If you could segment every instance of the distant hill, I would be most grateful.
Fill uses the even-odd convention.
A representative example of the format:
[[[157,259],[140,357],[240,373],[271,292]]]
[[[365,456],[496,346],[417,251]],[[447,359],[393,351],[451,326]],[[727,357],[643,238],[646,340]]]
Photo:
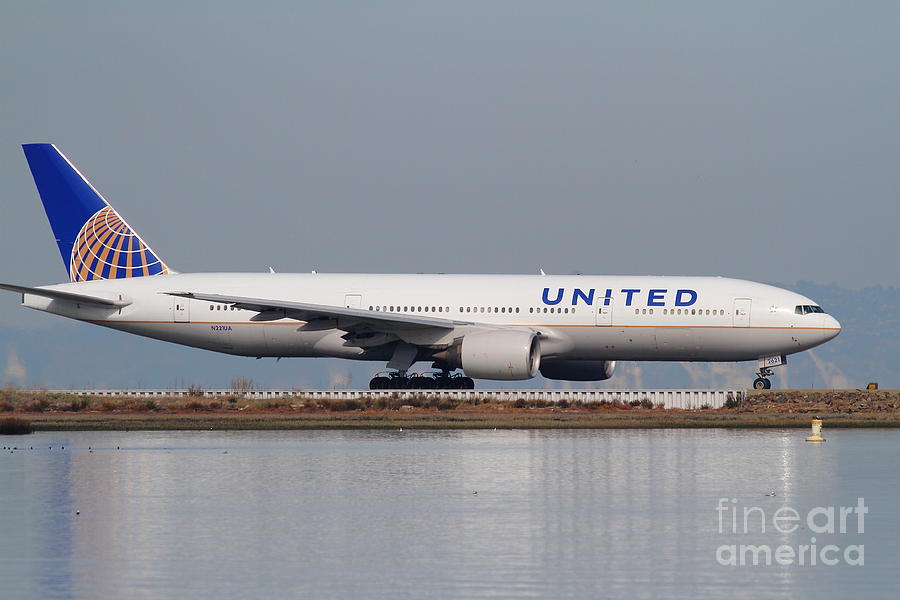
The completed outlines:
[[[835,375],[846,377],[853,387],[863,387],[868,381],[877,381],[882,388],[900,388],[900,287],[887,287],[877,286],[856,290],[849,290],[833,284],[825,285],[799,281],[795,286],[782,286],[814,299],[841,322],[842,332],[837,338],[819,348],[812,351],[816,357],[835,369]],[[823,382],[817,387],[825,387]]]
[[[297,386],[311,388],[362,387],[375,371],[384,370],[384,365],[329,359],[257,360],[227,356],[142,338],[48,315],[39,327],[27,325],[0,327],[0,384],[66,388],[101,387],[124,388],[167,388],[198,384],[204,387],[227,387],[234,377],[252,378],[259,387],[286,388]],[[870,381],[878,381],[882,389],[900,389],[900,288],[878,286],[852,291],[838,286],[801,282],[794,285],[774,284],[810,296],[842,323],[842,335],[818,348],[789,357],[788,367],[775,369],[773,385],[778,388],[862,388]],[[523,382],[478,382],[480,388],[590,387],[623,388],[749,387],[755,377],[756,363],[620,363],[612,380],[596,383],[565,383],[539,379]],[[423,363],[415,370],[426,370],[429,366]],[[11,305],[11,310],[25,310]]]

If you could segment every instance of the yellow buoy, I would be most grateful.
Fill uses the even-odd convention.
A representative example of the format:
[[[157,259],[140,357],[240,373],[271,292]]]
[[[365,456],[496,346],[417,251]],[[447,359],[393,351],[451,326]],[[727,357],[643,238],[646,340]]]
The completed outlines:
[[[811,425],[811,435],[806,438],[806,442],[825,442],[826,440],[822,435],[821,431],[822,429],[822,420],[817,418],[812,420]]]

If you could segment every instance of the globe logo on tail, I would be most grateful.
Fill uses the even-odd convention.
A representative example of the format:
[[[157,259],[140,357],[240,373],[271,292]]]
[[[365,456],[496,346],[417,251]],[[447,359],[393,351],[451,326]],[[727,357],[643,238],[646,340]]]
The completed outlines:
[[[69,273],[72,282],[86,281],[100,279],[115,279],[167,274],[169,269],[115,211],[111,206],[105,206],[94,214],[84,225],[75,240],[72,251]]]

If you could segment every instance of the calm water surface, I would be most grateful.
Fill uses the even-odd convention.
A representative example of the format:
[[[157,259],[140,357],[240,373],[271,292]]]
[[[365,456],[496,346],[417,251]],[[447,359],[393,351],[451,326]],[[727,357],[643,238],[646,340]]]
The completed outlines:
[[[898,432],[883,430],[826,430],[826,445],[807,444],[801,431],[656,430],[652,431],[294,432],[127,432],[42,433],[24,437],[0,437],[0,445],[21,448],[0,453],[0,598],[478,598],[482,597],[649,598],[896,597],[900,580]],[[720,565],[716,555],[721,546],[744,544],[800,547],[815,536],[817,546],[836,545],[837,565]],[[841,506],[855,506],[861,496],[865,502],[864,532],[857,533],[858,515],[846,515],[846,533],[813,533],[804,521],[809,510],[834,506],[836,526]],[[770,517],[783,505],[797,510],[803,522],[792,534],[774,530]],[[852,545],[863,545],[863,565],[847,565],[842,551]],[[744,507],[752,507],[747,534],[742,532]],[[760,530],[760,513],[769,517],[765,533]],[[737,507],[737,534],[732,527],[733,507]],[[825,513],[814,524],[827,525]]]

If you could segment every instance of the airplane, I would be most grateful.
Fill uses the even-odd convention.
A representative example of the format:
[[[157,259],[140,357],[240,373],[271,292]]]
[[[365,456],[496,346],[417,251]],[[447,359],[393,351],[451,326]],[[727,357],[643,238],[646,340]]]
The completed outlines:
[[[178,273],[166,263],[53,144],[39,143],[22,146],[69,277],[69,283],[32,287],[0,283],[0,288],[21,294],[22,306],[142,336],[228,354],[252,357],[330,357],[386,363],[389,374],[371,379],[370,389],[473,389],[475,379],[528,380],[539,374],[553,380],[600,381],[612,378],[617,361],[758,361],[754,389],[770,389],[772,369],[786,364],[788,356],[820,345],[840,334],[841,324],[812,300],[791,291],[756,282],[721,277],[651,276],[521,275],[274,273]],[[427,376],[409,376],[411,366],[420,361],[431,362],[435,372]]]

